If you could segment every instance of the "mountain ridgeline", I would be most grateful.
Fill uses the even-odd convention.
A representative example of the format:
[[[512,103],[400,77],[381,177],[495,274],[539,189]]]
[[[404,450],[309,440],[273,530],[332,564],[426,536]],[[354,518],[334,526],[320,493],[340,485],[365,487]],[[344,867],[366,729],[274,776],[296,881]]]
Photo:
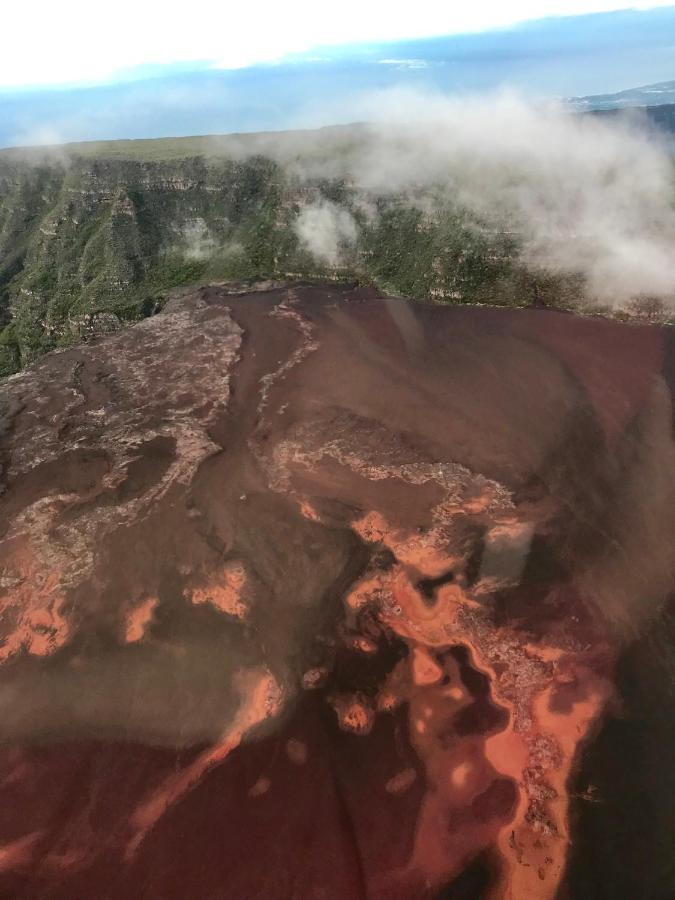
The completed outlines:
[[[102,334],[158,311],[172,287],[198,282],[254,280],[264,278],[347,278],[373,283],[388,293],[440,302],[520,306],[541,305],[574,308],[583,296],[583,279],[575,274],[556,274],[521,262],[518,232],[488,223],[461,205],[430,190],[412,200],[409,193],[369,193],[345,176],[325,174],[331,167],[298,163],[297,149],[276,134],[264,137],[191,138],[75,145],[51,151],[3,151],[0,155],[0,376],[14,373],[44,353]],[[339,254],[317,252],[298,226],[309,207],[347,216],[347,232],[329,222]],[[323,129],[323,142],[314,142],[310,162],[322,161],[354,141],[358,128]],[[316,228],[310,218],[303,228]]]
[[[405,295],[456,300],[513,303],[528,302],[513,240],[508,235],[484,234],[469,228],[455,209],[433,220],[418,209],[390,199],[380,203],[380,215],[372,222],[358,207],[358,198],[342,180],[298,182],[278,163],[259,154],[242,160],[187,158],[158,161],[77,157],[30,163],[0,160],[0,374],[10,374],[49,350],[79,342],[91,335],[115,329],[123,322],[141,318],[160,308],[166,292],[175,286],[203,280],[344,275],[376,280],[385,288]],[[304,248],[293,225],[303,205],[318,199],[349,208],[360,229],[356,244],[336,266],[317,259]]]

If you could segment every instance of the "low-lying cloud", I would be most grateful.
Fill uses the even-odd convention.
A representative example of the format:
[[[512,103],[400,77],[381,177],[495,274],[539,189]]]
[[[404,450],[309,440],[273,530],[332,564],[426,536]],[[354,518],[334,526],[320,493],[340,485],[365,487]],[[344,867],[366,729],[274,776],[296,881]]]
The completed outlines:
[[[464,208],[489,228],[508,230],[519,236],[524,263],[561,273],[583,274],[589,296],[600,301],[619,304],[640,295],[672,298],[675,294],[675,162],[671,146],[642,123],[575,114],[561,104],[535,105],[509,93],[457,99],[406,89],[353,97],[345,110],[334,110],[335,118],[349,117],[375,124],[364,125],[362,138],[343,151],[337,166],[334,161],[324,164],[325,174],[346,176],[365,194],[404,194],[423,208],[445,200]],[[335,216],[325,211],[303,221],[308,242],[321,243],[311,226]]]
[[[192,261],[202,261],[211,257],[216,249],[216,243],[213,237],[210,233],[206,222],[201,218],[194,218],[184,224],[181,230],[181,234],[184,256]]]
[[[304,207],[295,222],[295,229],[301,244],[319,261],[335,266],[341,262],[343,250],[349,245],[353,245],[357,237],[357,227],[354,218],[348,211],[329,201],[321,201]]]

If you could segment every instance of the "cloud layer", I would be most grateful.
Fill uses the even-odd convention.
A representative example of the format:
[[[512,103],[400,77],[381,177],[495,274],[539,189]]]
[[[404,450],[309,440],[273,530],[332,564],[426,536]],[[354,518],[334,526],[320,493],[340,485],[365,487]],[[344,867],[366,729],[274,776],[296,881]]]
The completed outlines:
[[[602,302],[620,303],[638,295],[675,296],[675,161],[670,147],[641,123],[576,115],[558,105],[534,105],[510,93],[454,100],[412,90],[396,90],[353,97],[349,107],[354,118],[376,123],[364,129],[363,138],[322,167],[325,175],[347,177],[363,195],[402,194],[433,213],[435,203],[449,202],[465,208],[488,228],[512,231],[520,237],[524,262],[556,272],[583,274],[589,295]],[[322,241],[325,228],[307,226],[307,240]],[[325,225],[332,218],[325,209],[311,225]],[[329,232],[334,235],[338,225],[330,224]],[[326,260],[325,246],[317,255]]]
[[[341,252],[344,247],[355,242],[357,235],[356,221],[348,211],[329,201],[322,201],[303,207],[295,223],[295,229],[301,243],[320,262],[334,266],[341,262],[342,256]]]

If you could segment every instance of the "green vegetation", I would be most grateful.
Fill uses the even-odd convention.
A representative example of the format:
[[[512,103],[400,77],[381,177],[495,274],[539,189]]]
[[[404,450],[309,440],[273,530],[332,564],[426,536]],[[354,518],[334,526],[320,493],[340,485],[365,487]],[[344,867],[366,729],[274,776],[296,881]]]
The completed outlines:
[[[205,279],[253,277],[272,273],[293,231],[285,228],[281,169],[271,161],[257,156],[242,162],[220,159],[210,165],[200,158],[182,159],[180,163],[125,161],[74,157],[67,162],[57,159],[35,165],[19,162],[12,153],[0,155],[0,374],[7,375],[49,350],[76,342],[125,321],[134,320],[161,306],[164,294],[173,287]]]
[[[116,142],[71,146],[67,151],[26,158],[26,152],[0,152],[0,376],[10,374],[44,353],[107,332],[158,310],[171,288],[200,281],[338,275],[370,280],[391,293],[439,302],[473,302],[527,305],[533,302],[569,305],[580,295],[580,285],[573,280],[527,271],[518,263],[518,243],[512,234],[493,229],[443,200],[430,196],[416,204],[408,198],[362,196],[350,183],[338,178],[299,179],[295,146],[274,135]],[[357,240],[347,249],[340,269],[319,261],[302,245],[294,225],[303,207],[323,201],[348,211],[356,224]],[[312,144],[312,160],[320,162],[330,146],[347,147],[355,135],[337,131]],[[270,153],[253,153],[256,147]]]

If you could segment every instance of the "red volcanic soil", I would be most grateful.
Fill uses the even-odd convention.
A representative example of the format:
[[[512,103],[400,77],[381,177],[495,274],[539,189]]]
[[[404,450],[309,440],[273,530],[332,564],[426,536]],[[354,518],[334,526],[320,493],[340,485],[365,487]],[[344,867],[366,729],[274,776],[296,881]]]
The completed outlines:
[[[350,286],[300,285],[241,293],[211,286],[172,302],[156,317],[91,345],[53,354],[0,387],[0,895],[15,898],[229,897],[238,898],[553,898],[565,889],[565,869],[574,840],[570,785],[584,748],[618,701],[614,670],[623,646],[655,619],[673,586],[675,495],[670,331],[548,312],[415,305]]]

